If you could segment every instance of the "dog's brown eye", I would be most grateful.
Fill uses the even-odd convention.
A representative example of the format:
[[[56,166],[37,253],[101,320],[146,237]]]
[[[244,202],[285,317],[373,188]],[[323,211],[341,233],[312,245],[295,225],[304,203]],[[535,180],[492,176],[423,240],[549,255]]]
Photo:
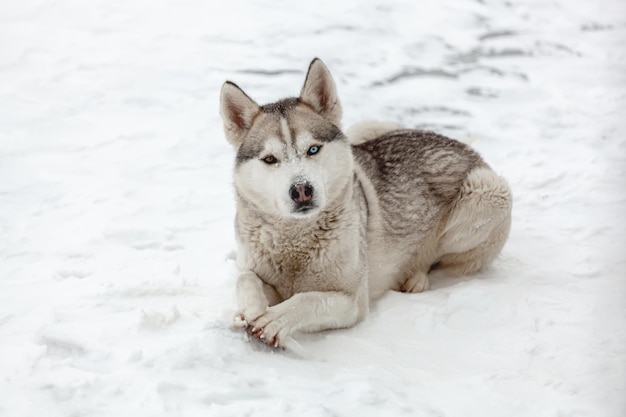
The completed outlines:
[[[276,158],[272,155],[268,155],[261,160],[267,164],[274,164],[278,162]]]

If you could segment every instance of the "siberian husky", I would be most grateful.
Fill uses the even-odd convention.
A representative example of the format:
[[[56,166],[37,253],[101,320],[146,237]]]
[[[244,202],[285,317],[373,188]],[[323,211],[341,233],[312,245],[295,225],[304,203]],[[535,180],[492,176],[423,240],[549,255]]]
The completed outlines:
[[[508,185],[467,145],[428,131],[404,129],[394,124],[369,122],[359,124],[344,134],[340,127],[342,111],[333,79],[321,60],[313,59],[299,97],[283,99],[272,104],[258,105],[233,82],[226,82],[221,89],[221,112],[226,139],[235,147],[234,184],[237,207],[235,228],[238,245],[237,262],[239,273],[236,286],[239,310],[233,323],[271,346],[284,346],[289,335],[296,331],[310,332],[353,326],[367,314],[370,303],[389,290],[420,292],[429,288],[429,272],[436,268],[457,275],[471,274],[484,268],[497,256],[507,239],[511,221],[512,199]]]

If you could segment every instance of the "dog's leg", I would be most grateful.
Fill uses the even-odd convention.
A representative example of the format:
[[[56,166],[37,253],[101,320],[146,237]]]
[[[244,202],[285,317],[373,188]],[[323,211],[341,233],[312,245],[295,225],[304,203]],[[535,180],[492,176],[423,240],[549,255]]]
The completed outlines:
[[[439,245],[440,261],[441,268],[455,275],[471,274],[480,270],[491,262],[501,250],[508,236],[511,220],[512,197],[508,186],[505,181],[488,168],[477,168],[470,172],[464,182],[457,200],[441,236]]]
[[[319,331],[327,329],[342,328],[352,326],[365,315],[367,308],[367,298],[362,296],[360,300],[343,292],[306,292],[297,294],[281,303],[267,309],[264,314],[257,318],[253,323],[252,334],[271,346],[277,347],[283,345],[286,339],[295,330],[309,331]]]
[[[417,293],[425,291],[430,288],[430,284],[428,276],[426,272],[422,271],[418,271],[409,278],[403,283],[401,284],[400,289],[403,292],[413,293]]]
[[[236,288],[239,311],[235,316],[234,327],[248,327],[253,321],[266,312],[267,308],[280,302],[281,298],[273,287],[265,283],[252,271],[245,271],[239,275]]]

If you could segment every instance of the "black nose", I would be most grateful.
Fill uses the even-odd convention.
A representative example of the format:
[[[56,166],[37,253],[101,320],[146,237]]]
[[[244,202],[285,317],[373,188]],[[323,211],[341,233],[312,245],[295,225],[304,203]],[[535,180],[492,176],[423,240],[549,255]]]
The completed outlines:
[[[301,203],[307,202],[311,200],[313,196],[313,187],[309,183],[305,182],[303,183],[298,183],[291,186],[289,191],[291,199],[296,203],[300,204]]]

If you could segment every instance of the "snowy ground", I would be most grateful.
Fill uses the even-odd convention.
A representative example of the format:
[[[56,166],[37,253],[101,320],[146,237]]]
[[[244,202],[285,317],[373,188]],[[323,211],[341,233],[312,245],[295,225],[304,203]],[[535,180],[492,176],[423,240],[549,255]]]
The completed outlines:
[[[289,1],[118,1],[22,0],[0,4],[0,416],[519,416],[625,416],[626,408],[626,5],[623,0],[579,1],[448,0],[437,2],[316,0],[311,6]],[[298,351],[279,353],[249,342],[243,333],[229,329],[234,303],[232,151],[224,139],[218,113],[218,91],[226,78],[237,82],[261,103],[298,93],[308,64],[314,56],[322,57],[334,75],[344,104],[345,126],[364,118],[379,118],[431,129],[472,143],[495,169],[509,179],[515,195],[512,233],[499,259],[483,274],[465,279],[435,281],[433,291],[413,295],[390,293],[375,305],[365,321],[353,329],[297,336]]]

